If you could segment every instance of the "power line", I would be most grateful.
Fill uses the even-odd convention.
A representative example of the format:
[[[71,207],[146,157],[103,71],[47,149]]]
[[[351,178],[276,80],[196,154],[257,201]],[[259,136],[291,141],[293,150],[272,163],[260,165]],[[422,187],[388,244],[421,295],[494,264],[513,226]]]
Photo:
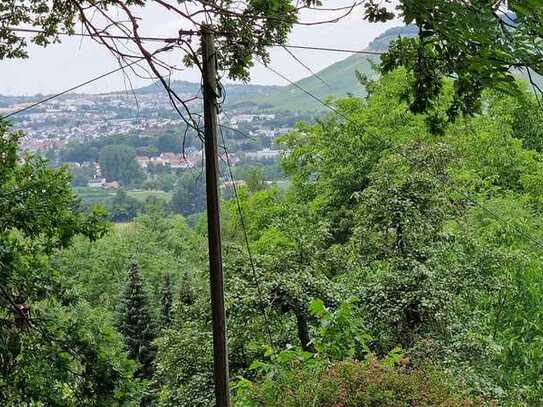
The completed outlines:
[[[383,54],[386,52],[380,51],[361,50],[349,49],[340,48],[322,47],[313,46],[299,45],[287,44],[282,46],[287,48],[298,49],[312,50],[321,51],[331,52],[346,53],[355,54],[374,55],[378,56]],[[274,45],[275,46],[281,46],[282,45]]]
[[[180,40],[178,36],[177,38],[171,37],[152,37],[148,36],[138,37],[133,37],[125,35],[115,35],[104,33],[96,34],[84,33],[72,32],[74,33],[63,32],[59,32],[54,35],[66,36],[70,36],[94,38],[98,37],[107,39],[128,40],[133,40],[137,39],[142,41],[161,42],[172,43]],[[7,30],[15,32],[37,34],[45,34],[46,32],[42,30],[26,28],[8,27]],[[201,34],[197,31],[189,30],[183,30],[179,31],[179,35],[197,35]]]
[[[332,111],[339,116],[357,126],[360,126],[360,123],[355,122],[347,116],[330,104],[327,103],[310,92],[296,82],[292,81],[287,77],[273,68],[257,59],[257,61],[269,70],[286,81],[300,90],[304,93]],[[364,127],[363,129],[365,132],[366,130]]]
[[[471,197],[465,192],[453,187],[455,191],[459,193],[469,202],[474,205],[479,207],[506,226],[511,226],[520,235],[526,238],[538,248],[543,251],[543,242],[537,238],[519,228],[518,226],[508,221],[481,203],[476,199]],[[273,68],[264,64],[257,59],[257,61],[263,65],[268,69],[318,102],[349,122],[360,128],[372,136],[379,137],[371,133],[363,126],[345,115],[333,106],[327,103],[312,93]],[[440,177],[439,177],[428,169],[425,169],[429,174],[440,181],[442,181]],[[397,150],[398,153],[408,160],[408,157],[398,149],[402,146],[399,146],[391,151]]]
[[[129,40],[137,40],[153,42],[175,43],[181,39],[178,37],[149,37],[145,36],[141,37],[133,37],[125,35],[95,34],[95,35],[87,33],[71,33],[61,32],[56,35],[84,37],[92,38],[101,37],[106,39]],[[281,47],[295,49],[312,50],[319,51],[354,54],[373,55],[379,56],[385,53],[381,51],[361,50],[341,48],[312,46],[308,45],[288,44],[272,44],[273,47]],[[34,29],[9,27],[8,30],[15,32],[40,34],[44,34],[46,31]],[[180,31],[180,35],[199,35],[199,31],[186,30]]]
[[[316,73],[305,63],[287,47],[283,46],[282,48],[297,62],[304,68],[312,75],[315,77],[322,83],[326,86],[330,88],[332,88],[329,83],[325,80],[317,73]]]

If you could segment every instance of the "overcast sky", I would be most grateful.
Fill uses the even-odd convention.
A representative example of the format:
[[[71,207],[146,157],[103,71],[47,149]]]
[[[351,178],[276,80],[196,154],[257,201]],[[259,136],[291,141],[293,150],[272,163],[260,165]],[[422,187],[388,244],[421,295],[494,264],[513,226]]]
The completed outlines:
[[[58,92],[118,67],[114,58],[103,48],[88,38],[68,38],[64,37],[62,43],[50,46],[45,49],[33,45],[29,46],[29,58],[24,60],[8,60],[0,61],[0,94],[9,95],[32,95],[38,93],[51,93]],[[290,44],[340,48],[363,49],[378,35],[390,27],[400,25],[400,21],[393,21],[386,24],[371,24],[362,19],[362,7],[350,16],[334,24],[311,26],[296,26],[288,39]],[[149,7],[140,11],[143,23],[142,35],[162,36],[174,36],[180,27],[178,19],[160,9]],[[294,80],[308,76],[309,72],[293,60],[284,50],[275,48],[272,52],[272,66]],[[348,56],[338,53],[303,50],[292,50],[301,60],[313,70],[317,71]],[[104,92],[127,89],[122,73],[117,73],[83,88],[79,92]],[[252,71],[251,83],[264,84],[285,84],[285,82],[263,67],[257,65]],[[199,81],[198,72],[189,70],[175,74],[175,79]],[[308,21],[320,20],[334,15],[332,12],[322,12],[302,15],[302,19]],[[325,2],[328,7],[344,5],[353,1],[333,0]],[[134,87],[146,85],[151,82],[136,78],[132,78]],[[180,54],[170,53],[167,59],[172,63],[182,58]]]

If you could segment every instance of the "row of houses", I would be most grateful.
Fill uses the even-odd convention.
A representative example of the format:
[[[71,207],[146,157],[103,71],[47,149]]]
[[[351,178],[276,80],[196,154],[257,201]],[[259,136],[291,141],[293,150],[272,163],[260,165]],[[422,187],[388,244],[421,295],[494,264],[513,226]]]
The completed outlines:
[[[249,152],[245,153],[245,157],[247,160],[258,161],[271,160],[279,158],[281,154],[281,150],[275,150],[267,148],[254,152]]]
[[[196,151],[186,155],[167,152],[169,153],[161,153],[158,157],[141,156],[137,156],[136,160],[141,169],[146,169],[152,166],[168,166],[172,169],[191,169],[200,165],[203,159],[203,151]],[[257,155],[248,157],[246,158],[253,160],[259,160],[273,158],[277,156],[276,151],[265,149],[260,152],[254,153]],[[231,165],[236,165],[241,160],[236,154],[230,153],[227,158],[223,153],[218,157],[223,161],[229,160]]]
[[[20,144],[22,149],[37,152],[45,152],[52,149],[58,149],[62,148],[65,144],[65,140],[58,138],[50,138],[38,139],[30,137],[26,137],[21,140]]]
[[[202,152],[198,152],[186,155],[173,153],[161,153],[159,157],[137,156],[136,159],[141,168],[146,169],[150,166],[168,166],[173,169],[187,169],[194,168],[202,158]]]

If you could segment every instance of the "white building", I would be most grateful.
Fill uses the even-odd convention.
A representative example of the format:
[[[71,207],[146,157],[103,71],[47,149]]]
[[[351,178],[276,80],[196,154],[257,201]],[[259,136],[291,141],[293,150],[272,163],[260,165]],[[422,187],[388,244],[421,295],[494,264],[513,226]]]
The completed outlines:
[[[246,158],[249,160],[257,160],[255,161],[274,159],[279,157],[280,156],[281,152],[280,150],[274,150],[267,148],[263,148],[265,149],[255,152],[250,152],[246,153]]]
[[[103,187],[107,183],[105,178],[97,177],[93,177],[88,183],[88,187],[95,188],[99,188]]]

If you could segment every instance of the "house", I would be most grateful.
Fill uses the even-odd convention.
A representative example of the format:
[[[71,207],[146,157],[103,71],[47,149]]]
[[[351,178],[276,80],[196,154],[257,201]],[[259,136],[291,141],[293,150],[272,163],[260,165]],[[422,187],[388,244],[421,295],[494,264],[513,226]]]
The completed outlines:
[[[149,167],[149,165],[160,166],[169,166],[173,169],[185,169],[194,168],[199,161],[201,160],[200,153],[195,153],[185,156],[183,154],[179,154],[168,152],[166,153],[162,153],[159,157],[155,157],[137,156],[136,159],[138,164],[141,168],[145,169]]]
[[[113,182],[105,182],[103,185],[104,188],[110,190],[116,190],[120,188],[120,186],[119,182],[115,181],[111,181]]]
[[[292,128],[279,128],[275,129],[275,136],[279,136],[287,134],[291,132],[292,130]]]
[[[230,188],[235,187],[237,188],[244,187],[247,185],[245,181],[243,180],[236,180],[232,181],[230,180],[228,181],[224,181],[223,186],[225,188]]]
[[[261,136],[264,137],[271,138],[275,137],[275,133],[273,130],[269,129],[259,129],[255,131],[256,134]]]
[[[88,187],[93,188],[100,188],[107,184],[106,179],[102,177],[99,177],[95,176],[87,183]]]
[[[136,160],[139,166],[144,169],[148,167],[150,161],[149,157],[145,156],[136,156]]]
[[[182,157],[177,157],[174,159],[170,160],[170,165],[172,169],[182,169],[193,168],[195,164],[187,159],[185,159]]]

